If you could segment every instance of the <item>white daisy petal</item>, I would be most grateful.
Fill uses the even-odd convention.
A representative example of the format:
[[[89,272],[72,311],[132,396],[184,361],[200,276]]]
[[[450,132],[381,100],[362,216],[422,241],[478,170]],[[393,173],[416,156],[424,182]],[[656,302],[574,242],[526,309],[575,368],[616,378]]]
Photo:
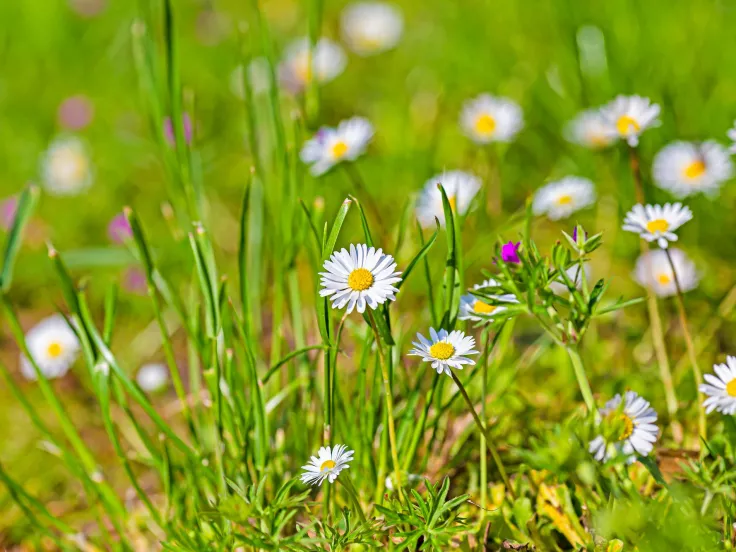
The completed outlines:
[[[640,237],[649,242],[656,241],[661,248],[667,248],[670,241],[677,241],[677,235],[673,232],[692,218],[692,213],[689,208],[679,203],[671,204],[667,203],[663,206],[659,205],[645,205],[637,204],[628,212],[624,220],[623,229],[631,232],[638,233]]]
[[[345,43],[352,51],[361,56],[368,56],[384,52],[395,47],[401,37],[403,30],[403,19],[401,13],[397,7],[391,4],[375,1],[362,1],[350,4],[343,11],[341,17],[341,34]]]
[[[294,93],[300,92],[315,78],[320,85],[329,82],[343,72],[347,62],[347,58],[341,47],[337,43],[322,37],[311,50],[308,39],[304,38],[291,43],[286,49],[284,57],[279,65],[278,72],[281,83],[289,90]]]
[[[652,103],[650,99],[639,96],[628,96],[620,95],[599,110],[604,123],[604,133],[611,139],[625,139],[632,148],[638,144],[638,139],[641,133],[649,128],[659,125],[660,106]]]
[[[492,142],[511,142],[524,126],[523,114],[520,106],[508,98],[496,97],[487,94],[483,94],[466,102],[463,107],[460,118],[460,125],[462,130],[470,139],[479,144],[486,144]]]
[[[414,347],[408,354],[412,356],[420,356],[424,362],[431,362],[431,366],[440,374],[445,373],[450,376],[450,368],[462,369],[463,365],[474,365],[475,361],[462,355],[479,354],[474,348],[476,342],[472,336],[466,336],[463,332],[456,330],[450,333],[443,329],[438,332],[430,328],[431,339],[427,340],[421,334],[417,334],[419,342],[414,342]]]
[[[445,226],[445,218],[441,192],[438,187],[440,183],[444,189],[454,213],[464,216],[468,211],[474,198],[481,186],[481,179],[469,172],[455,170],[436,175],[426,182],[417,200],[416,207],[417,217],[422,227],[427,228],[435,226],[435,218],[439,220],[441,225]]]
[[[675,295],[677,291],[673,272],[667,257],[667,252],[661,249],[645,252],[637,260],[634,272],[634,278],[642,286],[653,290],[655,294],[661,297],[667,297]],[[699,275],[694,263],[690,260],[684,252],[676,248],[669,248],[668,251],[677,274],[677,278],[682,291],[686,292],[696,288],[699,282]]]
[[[593,183],[586,178],[570,176],[548,184],[538,190],[535,195],[532,207],[534,213],[538,215],[545,215],[552,220],[557,220],[568,217],[577,211],[595,203],[596,195]]]
[[[27,347],[31,357],[46,378],[51,379],[64,376],[77,357],[80,350],[80,344],[76,334],[63,316],[57,314],[44,319],[26,333],[25,339]],[[25,356],[21,356],[21,372],[27,380],[37,380],[37,374],[30,359]]]
[[[622,432],[609,443],[603,435],[598,435],[589,444],[589,451],[597,461],[607,461],[620,454],[626,457],[629,464],[635,460],[634,452],[646,457],[653,449],[653,444],[657,441],[659,434],[659,429],[654,423],[657,419],[656,412],[650,407],[650,403],[632,391],[628,391],[623,398],[624,404],[621,410],[622,397],[617,395],[606,403],[604,407],[600,410],[601,424],[610,424],[612,430],[615,426]]]
[[[656,154],[653,164],[653,174],[655,183],[658,187],[667,190],[677,197],[682,198],[701,192],[711,195],[715,195],[723,183],[733,177],[733,164],[730,158],[729,151],[723,146],[714,141],[707,141],[701,144],[677,141],[666,146]]]
[[[339,123],[336,129],[322,127],[315,136],[304,144],[300,154],[301,160],[305,163],[311,165],[310,171],[313,176],[318,176],[326,172],[336,165],[344,161],[353,161],[363,154],[374,133],[373,127],[367,119],[360,117],[353,117]]]

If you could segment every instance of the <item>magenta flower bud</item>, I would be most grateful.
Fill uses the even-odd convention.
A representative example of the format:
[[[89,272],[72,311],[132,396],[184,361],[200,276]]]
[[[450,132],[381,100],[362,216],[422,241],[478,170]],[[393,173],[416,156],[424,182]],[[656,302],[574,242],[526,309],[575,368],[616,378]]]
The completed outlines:
[[[511,241],[507,243],[502,245],[501,252],[501,257],[504,262],[509,263],[519,264],[521,261],[518,252],[521,242],[515,243]]]
[[[129,292],[138,295],[147,295],[147,282],[145,273],[139,267],[131,267],[126,269],[123,275],[123,288]]]
[[[112,219],[108,226],[108,235],[111,241],[114,243],[120,244],[132,237],[132,230],[124,214],[120,213]]]
[[[57,114],[57,118],[60,125],[65,128],[71,130],[80,130],[89,125],[93,117],[94,109],[89,99],[81,95],[77,95],[66,98],[60,105]]]
[[[0,202],[0,227],[7,231],[12,227],[18,207],[18,200],[16,196],[12,196],[5,199]]]
[[[577,225],[576,225],[573,230],[572,235],[573,241],[577,242],[578,238],[576,237],[578,236],[577,231]],[[588,236],[588,232],[584,232],[584,240],[587,240]]]
[[[172,121],[170,117],[166,117],[164,124],[164,131],[167,142],[172,146],[176,145],[175,132]],[[184,138],[187,145],[191,144],[192,134],[192,121],[189,115],[185,113],[182,117],[183,130],[184,134]]]

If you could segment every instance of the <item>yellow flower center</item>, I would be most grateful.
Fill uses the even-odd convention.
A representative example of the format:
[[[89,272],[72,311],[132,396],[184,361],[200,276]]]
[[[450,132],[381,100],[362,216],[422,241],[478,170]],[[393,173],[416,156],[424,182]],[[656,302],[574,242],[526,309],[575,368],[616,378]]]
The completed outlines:
[[[589,134],[588,139],[590,145],[596,148],[601,148],[607,146],[610,142],[609,138],[601,134],[595,133],[593,134]]]
[[[309,55],[305,52],[296,59],[294,65],[294,70],[299,79],[304,83],[308,83],[311,82],[313,74],[312,67],[312,63]]]
[[[357,45],[365,50],[370,51],[378,49],[383,45],[383,40],[379,37],[373,36],[370,34],[363,32],[354,37]]]
[[[618,120],[616,124],[617,131],[622,135],[627,135],[631,132],[637,132],[640,130],[640,126],[637,121],[633,118],[627,115],[622,115]]]
[[[497,306],[490,305],[480,300],[476,300],[473,306],[474,312],[481,314],[488,314],[492,313],[496,310]]]
[[[684,176],[689,179],[695,179],[703,175],[706,170],[706,166],[704,162],[700,160],[697,160],[687,165],[683,171]]]
[[[560,205],[567,205],[571,204],[573,200],[572,196],[568,195],[562,195],[557,199],[557,203]]]
[[[364,291],[370,288],[374,282],[374,276],[370,271],[364,268],[359,268],[352,271],[348,276],[347,283],[350,288],[355,291]]]
[[[447,342],[440,341],[432,345],[429,350],[430,355],[434,358],[438,360],[446,360],[450,358],[454,354],[455,350],[454,346]]]
[[[331,147],[332,154],[335,159],[339,159],[343,157],[347,153],[348,149],[348,145],[342,141],[338,141]]]
[[[478,134],[485,136],[489,136],[495,131],[496,127],[496,121],[491,115],[487,114],[482,114],[476,119],[475,124],[475,129]]]
[[[622,427],[621,432],[618,437],[618,441],[622,441],[628,438],[632,435],[634,428],[633,420],[626,414],[621,412],[613,412],[607,415],[607,420],[611,423],[619,423]]]
[[[646,224],[646,228],[650,233],[661,232],[665,232],[669,229],[670,225],[665,219],[656,219],[650,221]]]
[[[334,468],[337,464],[332,460],[326,460],[321,464],[320,468],[320,472]]]
[[[457,204],[456,196],[452,196],[448,197],[448,201],[450,205],[451,210],[454,212],[452,213],[456,212],[457,207],[456,202]]]
[[[726,384],[726,391],[728,395],[732,397],[736,397],[736,377]]]
[[[657,281],[662,285],[667,285],[671,283],[671,278],[668,274],[662,273],[657,276]]]
[[[53,342],[48,345],[47,350],[47,354],[52,358],[57,358],[62,354],[63,350],[62,345],[57,342]]]

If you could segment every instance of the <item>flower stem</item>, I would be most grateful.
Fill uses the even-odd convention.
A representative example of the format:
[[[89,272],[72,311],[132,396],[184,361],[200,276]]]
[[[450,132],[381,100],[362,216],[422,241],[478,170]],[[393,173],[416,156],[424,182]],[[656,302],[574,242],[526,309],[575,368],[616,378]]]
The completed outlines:
[[[400,474],[401,467],[398,456],[398,452],[393,412],[393,404],[391,384],[385,357],[381,345],[381,341],[371,309],[367,309],[368,315],[375,337],[376,347],[378,351],[383,380],[383,385],[385,397],[387,413],[387,421],[392,460],[394,466],[396,489],[402,489],[401,472]]]
[[[697,394],[702,380],[702,374],[697,361],[697,356],[690,331],[685,309],[681,285],[669,249],[664,250],[671,268],[676,289],[676,303],[681,326],[685,340],[688,353],[692,367],[695,380]],[[704,440],[707,435],[707,430],[705,409],[698,396],[698,420],[699,436]]]
[[[484,352],[481,367],[482,371],[481,376],[481,394],[482,398],[481,405],[481,418],[485,426],[487,422],[486,407],[487,383],[488,361],[490,354],[490,330],[484,329],[482,335],[482,340],[484,343]],[[487,448],[484,433],[480,438],[480,499],[481,507],[485,510],[487,501]]]
[[[652,334],[652,340],[662,381],[665,391],[666,404],[673,434],[674,440],[679,443],[682,439],[682,427],[676,418],[678,406],[669,360],[667,354],[657,301],[652,291],[647,289],[647,308]],[[645,204],[645,195],[642,180],[638,150],[634,147],[629,147],[629,154],[630,166],[634,182],[636,201],[641,204]],[[644,254],[648,248],[647,243],[641,240],[641,253]]]
[[[349,477],[345,476],[345,481],[338,477],[337,481],[343,485],[351,499],[353,503],[354,507],[363,523],[366,523],[367,521],[361,506],[359,498],[356,490]]]
[[[589,413],[596,412],[595,403],[587,376],[580,356],[578,352],[574,347],[566,346],[565,348],[570,358],[579,387]]]
[[[470,411],[486,442],[487,447],[490,452],[503,481],[511,496],[514,500],[516,497],[505,469],[500,457],[488,433],[487,429],[475,410],[474,406],[464,387],[454,371],[450,370],[450,375],[460,391],[467,404]]]

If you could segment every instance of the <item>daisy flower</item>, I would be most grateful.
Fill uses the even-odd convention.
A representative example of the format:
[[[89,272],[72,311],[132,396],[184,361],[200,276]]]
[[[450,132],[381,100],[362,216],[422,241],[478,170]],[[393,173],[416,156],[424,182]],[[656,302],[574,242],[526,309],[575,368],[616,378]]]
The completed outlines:
[[[445,221],[442,196],[437,184],[442,184],[454,213],[464,215],[468,210],[474,197],[481,187],[481,179],[471,173],[458,170],[454,170],[433,176],[425,184],[418,198],[416,206],[416,213],[421,226],[425,228],[432,227],[435,223],[435,218],[439,219],[441,225],[445,226]]]
[[[480,145],[494,142],[510,142],[522,128],[524,124],[522,111],[518,104],[509,99],[501,97],[495,97],[488,94],[482,94],[474,99],[467,101],[463,106],[460,118],[460,125],[464,134]]]
[[[300,153],[301,160],[307,164],[311,164],[310,173],[314,176],[319,176],[327,172],[334,166],[344,161],[354,161],[364,153],[374,133],[373,127],[369,121],[362,117],[353,117],[346,120],[341,121],[336,128],[326,127],[321,127],[314,137],[305,143]]]
[[[608,131],[608,126],[599,109],[590,109],[581,112],[571,121],[567,125],[564,131],[564,135],[567,140],[573,143],[592,149],[602,149],[612,144],[616,140]]]
[[[637,233],[648,242],[656,241],[660,248],[667,248],[670,241],[677,241],[678,236],[673,232],[685,223],[692,219],[692,213],[688,207],[678,203],[671,204],[667,203],[663,206],[657,205],[645,205],[637,204],[627,214],[624,220],[623,230]]]
[[[593,183],[588,179],[575,176],[570,176],[548,184],[539,189],[535,195],[532,207],[536,215],[546,214],[550,220],[557,220],[568,217],[575,212],[594,203],[596,195]]]
[[[623,400],[619,393],[606,403],[600,411],[604,425],[610,426],[617,431],[618,435],[609,436],[599,435],[589,443],[589,451],[597,461],[604,462],[619,454],[625,455],[629,463],[636,461],[635,454],[646,456],[650,454],[659,435],[659,430],[655,423],[657,419],[657,414],[647,401],[632,391],[626,391]]]
[[[667,145],[656,154],[653,164],[653,175],[655,183],[658,187],[669,191],[679,199],[700,192],[715,194],[724,182],[730,179],[733,174],[733,165],[727,149],[716,141],[707,141],[701,144],[678,141]]]
[[[82,141],[75,137],[62,137],[54,140],[44,154],[41,164],[42,180],[47,191],[54,195],[75,195],[85,190],[91,185],[93,177],[92,166],[85,147]]]
[[[353,459],[354,451],[350,450],[344,445],[336,445],[333,447],[321,447],[318,452],[318,456],[312,456],[308,464],[301,467],[305,472],[301,474],[300,478],[303,483],[311,485],[321,485],[326,480],[333,483],[341,471],[349,468],[349,464]]]
[[[160,363],[149,363],[141,366],[136,375],[136,380],[141,389],[147,392],[155,392],[164,388],[169,379],[169,371],[167,365]]]
[[[342,73],[347,63],[346,55],[338,44],[328,39],[323,37],[315,45],[311,52],[311,60],[309,40],[305,38],[292,42],[286,49],[284,57],[279,66],[279,77],[283,85],[289,90],[295,93],[300,92],[314,79],[321,85],[332,80]]]
[[[625,139],[631,148],[637,146],[640,134],[649,128],[659,124],[660,105],[652,103],[649,99],[637,95],[631,96],[620,95],[607,105],[602,107],[600,112],[606,127],[606,134],[613,139]]]
[[[675,295],[677,291],[673,272],[665,251],[661,250],[652,250],[641,255],[637,260],[634,272],[634,278],[642,286],[650,289],[660,297],[667,297]],[[672,259],[680,286],[683,293],[691,290],[697,287],[699,280],[699,276],[694,263],[688,258],[684,252],[676,248],[669,248],[669,253]]]
[[[707,383],[702,384],[698,387],[701,392],[708,396],[703,404],[708,414],[714,411],[729,415],[736,415],[736,357],[728,356],[726,360],[726,364],[715,364],[713,368],[716,375],[710,374],[705,374],[704,378]]]
[[[440,374],[444,373],[450,376],[450,368],[462,369],[464,365],[474,365],[475,361],[464,355],[480,354],[474,349],[475,341],[472,336],[466,336],[462,331],[456,330],[449,333],[442,328],[438,332],[430,327],[430,334],[431,340],[426,339],[423,335],[417,333],[418,342],[413,342],[414,347],[408,354],[412,356],[420,356],[424,362],[431,362],[431,366]]]
[[[325,272],[320,273],[321,285],[320,296],[324,297],[331,296],[332,308],[341,309],[347,305],[347,314],[357,308],[358,313],[363,313],[367,306],[374,310],[388,300],[394,301],[398,289],[393,285],[401,281],[400,272],[395,271],[396,265],[393,257],[365,244],[351,245],[349,253],[345,248],[335,253],[324,264]]]
[[[344,9],[341,16],[341,34],[345,43],[352,51],[361,56],[376,54],[392,49],[396,46],[403,32],[403,19],[400,11],[394,5],[382,2],[370,1],[352,3]]]
[[[729,149],[730,154],[731,153],[736,153],[736,120],[733,127],[727,131],[727,135],[729,139],[730,139],[732,143]]]
[[[64,376],[77,357],[80,349],[80,344],[76,334],[63,316],[56,314],[46,318],[29,330],[25,337],[27,347],[31,357],[45,377],[50,379]],[[36,380],[37,376],[32,363],[30,359],[22,354],[20,368],[23,376],[29,380]]]
[[[463,294],[460,299],[460,304],[458,318],[461,320],[467,320],[477,322],[483,321],[487,322],[507,310],[507,307],[502,305],[492,305],[481,299],[471,294]],[[513,294],[492,295],[496,301],[508,303],[519,303]],[[494,280],[490,279],[473,286],[472,290],[480,290],[495,287],[499,284]]]

